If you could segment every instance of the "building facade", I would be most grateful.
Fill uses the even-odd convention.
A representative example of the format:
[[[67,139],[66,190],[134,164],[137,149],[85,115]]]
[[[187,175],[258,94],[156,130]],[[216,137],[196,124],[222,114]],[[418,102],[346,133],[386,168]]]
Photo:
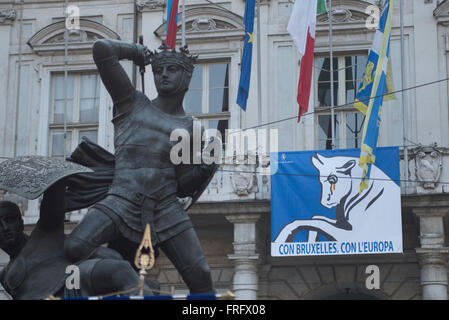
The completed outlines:
[[[189,211],[205,252],[218,293],[232,290],[241,299],[447,299],[448,285],[449,142],[449,86],[445,79],[449,78],[449,1],[425,0],[405,1],[404,12],[405,80],[402,84],[399,0],[395,0],[391,43],[392,73],[396,99],[384,103],[378,146],[400,146],[401,160],[402,221],[404,252],[400,254],[312,257],[270,257],[270,176],[257,174],[265,162],[223,164],[198,202]],[[142,33],[145,45],[155,50],[166,36],[166,2],[162,0],[69,1],[71,23],[80,26],[69,32],[67,47],[64,35],[66,27],[65,2],[54,0],[0,0],[0,97],[0,159],[31,154],[60,157],[70,154],[84,135],[113,152],[112,101],[98,76],[90,51],[95,40],[106,38],[135,42]],[[319,150],[330,148],[330,72],[329,17],[327,13],[318,15],[313,81],[308,113],[297,123],[296,95],[299,72],[299,55],[286,28],[293,5],[290,0],[260,0],[260,36],[255,35],[250,93],[246,113],[236,103],[244,35],[243,15],[245,3],[239,0],[186,0],[185,13],[179,12],[177,43],[181,44],[182,16],[185,16],[185,33],[190,52],[199,56],[189,91],[184,104],[185,110],[199,118],[205,128],[215,128],[219,120],[227,120],[228,129],[249,128],[263,124],[260,128],[277,129],[279,151]],[[334,81],[336,148],[360,148],[362,117],[352,106],[374,35],[372,6],[379,7],[383,1],[333,0],[332,15]],[[149,275],[161,284],[162,292],[186,293],[187,289],[172,264],[161,254]],[[39,199],[31,202],[2,191],[0,198],[18,202],[23,212],[27,230],[31,231],[38,218]],[[369,265],[379,266],[381,288],[369,290],[365,284]],[[140,74],[129,61],[122,64],[137,87],[141,87]],[[68,232],[79,222],[85,211],[68,213],[66,227]],[[146,94],[150,99],[156,95],[150,68],[145,73]],[[408,151],[409,182],[405,183],[404,161],[404,143]],[[403,134],[403,98],[406,106],[406,141]],[[0,264],[7,264],[8,258],[2,251]],[[258,91],[258,75],[261,81],[260,102]],[[256,48],[260,40],[260,58]]]

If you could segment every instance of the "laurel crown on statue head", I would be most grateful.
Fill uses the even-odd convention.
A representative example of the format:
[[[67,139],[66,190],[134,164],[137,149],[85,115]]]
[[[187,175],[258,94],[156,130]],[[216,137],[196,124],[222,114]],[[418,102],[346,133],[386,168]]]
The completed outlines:
[[[152,67],[154,68],[161,65],[173,64],[177,65],[181,67],[190,73],[193,73],[194,65],[198,57],[199,56],[190,55],[187,46],[181,47],[178,52],[174,49],[170,49],[164,42],[159,48],[160,52],[154,51],[151,60]]]

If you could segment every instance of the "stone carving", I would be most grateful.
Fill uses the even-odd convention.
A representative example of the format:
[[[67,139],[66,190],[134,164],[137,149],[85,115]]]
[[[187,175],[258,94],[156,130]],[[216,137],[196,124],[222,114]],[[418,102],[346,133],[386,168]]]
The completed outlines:
[[[210,17],[206,18],[202,17],[194,20],[188,23],[187,32],[196,32],[209,31],[224,30],[228,30],[235,29],[235,26],[232,25],[224,21],[216,19]]]
[[[70,51],[72,52],[80,50],[91,51],[93,42],[99,39],[109,38],[112,39],[119,40],[120,36],[114,31],[97,21],[94,20],[79,18],[80,30],[69,30],[69,36],[68,41],[70,45]],[[65,21],[58,21],[58,22],[50,24],[38,31],[29,39],[27,43],[36,54],[44,56],[54,55],[56,51],[64,51],[65,35]]]
[[[139,10],[140,10],[151,1],[147,0],[136,0],[136,5]]]
[[[199,19],[195,19],[192,23],[191,31],[199,31],[212,30],[216,30],[216,23],[214,19],[210,18],[197,18]]]
[[[334,9],[332,13],[332,22],[334,23],[357,22],[365,21],[367,16],[366,14],[354,11],[347,9]],[[317,18],[317,23],[329,23],[329,16],[327,12],[320,14]]]
[[[419,147],[415,152],[416,155],[415,160],[415,166],[416,176],[421,183],[423,188],[428,189],[435,189],[437,183],[439,179],[441,174],[442,164],[442,155],[436,147]]]
[[[16,10],[12,9],[0,9],[0,23],[4,23],[6,20],[10,20],[12,21],[16,19]]]
[[[82,42],[95,42],[95,41],[100,39],[98,36],[90,32],[88,32],[81,30],[74,30],[69,33],[68,40],[69,43]],[[64,33],[61,34],[47,41],[47,43],[64,43],[65,41],[65,37]]]
[[[138,11],[142,11],[145,8],[147,8],[151,10],[155,10],[156,9],[165,7],[165,5],[164,1],[160,1],[142,0],[136,0],[136,4]]]
[[[230,175],[231,183],[235,193],[239,196],[244,196],[248,195],[253,192],[257,192],[258,190],[257,176],[253,173],[254,169],[254,166],[249,164],[240,164],[233,168],[235,171]]]

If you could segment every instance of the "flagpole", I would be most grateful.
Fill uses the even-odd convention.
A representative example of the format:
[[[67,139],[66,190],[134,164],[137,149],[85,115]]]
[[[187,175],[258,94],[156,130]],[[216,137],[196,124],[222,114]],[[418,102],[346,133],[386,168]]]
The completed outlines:
[[[329,9],[328,13],[329,19],[329,31],[330,53],[330,70],[331,78],[330,76],[331,81],[330,85],[331,91],[331,130],[332,148],[333,150],[336,146],[335,141],[335,124],[334,105],[335,104],[334,97],[334,79],[333,58],[333,44],[332,23],[332,0],[329,0]]]
[[[185,20],[185,0],[182,0],[182,46],[183,48],[186,44],[186,37]]]
[[[260,25],[260,0],[256,0],[257,4],[257,63],[258,85],[258,125],[262,125],[262,114],[261,93],[261,46]]]
[[[405,194],[408,194],[408,178],[409,180],[408,164],[407,129],[406,97],[407,99],[405,91],[406,90],[402,90],[402,100],[403,120],[403,142],[404,148],[404,174],[405,180],[404,184]],[[406,78],[405,69],[405,54],[404,31],[404,15],[403,10],[404,4],[404,0],[400,0],[400,26],[401,48],[401,73],[402,89],[404,89],[405,85]]]
[[[69,36],[67,24],[68,14],[68,7],[69,1],[67,0],[65,2],[65,12],[66,22],[64,36],[64,137],[63,154],[64,160],[66,157],[67,131],[67,123],[68,101],[68,36]]]

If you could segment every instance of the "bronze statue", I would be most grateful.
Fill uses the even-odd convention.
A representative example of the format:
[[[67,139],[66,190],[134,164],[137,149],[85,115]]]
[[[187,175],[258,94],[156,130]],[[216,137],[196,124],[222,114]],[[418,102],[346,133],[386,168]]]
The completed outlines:
[[[193,226],[177,197],[197,196],[216,170],[217,165],[195,164],[174,165],[170,160],[170,150],[178,142],[169,140],[172,130],[180,128],[187,130],[192,138],[193,118],[185,114],[182,103],[190,82],[196,57],[190,56],[186,48],[176,51],[162,45],[159,52],[152,52],[142,45],[110,40],[98,40],[93,47],[93,56],[103,83],[114,101],[113,114],[115,155],[110,155],[106,151],[86,140],[75,151],[69,160],[94,168],[97,175],[81,174],[69,184],[68,198],[72,209],[94,204],[80,223],[66,239],[65,252],[68,259],[73,262],[84,260],[103,243],[117,243],[117,239],[125,239],[135,244],[136,248],[141,239],[147,222],[151,228],[151,239],[154,246],[162,250],[175,266],[187,285],[191,293],[214,293],[210,270]],[[142,93],[133,87],[126,73],[119,63],[120,59],[128,59],[143,67],[151,63],[158,95],[152,102]],[[104,182],[109,180],[113,183],[106,188]],[[95,169],[108,166],[109,171]],[[90,196],[86,190],[92,190]]]
[[[0,246],[10,257],[10,262],[0,273],[0,282],[13,299],[24,300],[45,299],[51,296],[71,298],[86,296],[93,296],[110,294],[120,291],[137,294],[139,281],[139,277],[128,261],[124,260],[118,253],[111,249],[99,247],[90,255],[89,259],[81,261],[76,264],[79,270],[79,288],[75,289],[66,287],[67,268],[71,263],[64,256],[64,245],[65,187],[65,180],[60,181],[52,185],[44,194],[40,209],[40,218],[30,236],[25,235],[23,222],[19,208],[15,203],[7,201],[0,201]],[[147,285],[145,295],[153,295]]]

